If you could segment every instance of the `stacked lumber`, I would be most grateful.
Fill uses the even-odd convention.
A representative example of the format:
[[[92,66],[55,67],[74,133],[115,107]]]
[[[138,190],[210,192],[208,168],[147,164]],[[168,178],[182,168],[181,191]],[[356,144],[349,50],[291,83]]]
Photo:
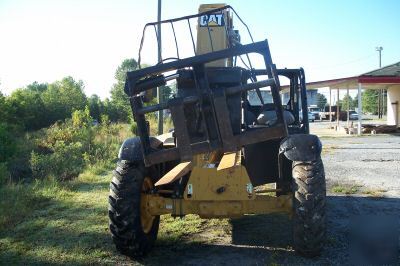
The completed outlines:
[[[373,133],[377,134],[394,133],[398,132],[400,130],[394,125],[379,125],[367,124],[363,124],[362,127],[362,133],[368,134]]]

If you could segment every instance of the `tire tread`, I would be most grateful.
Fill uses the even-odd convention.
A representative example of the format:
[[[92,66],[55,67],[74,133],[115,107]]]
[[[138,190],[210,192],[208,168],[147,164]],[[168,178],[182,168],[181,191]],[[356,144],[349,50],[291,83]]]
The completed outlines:
[[[320,158],[318,160],[309,162],[293,162],[293,186],[294,194],[293,201],[294,212],[293,237],[295,250],[300,254],[306,257],[314,257],[320,255],[326,236],[326,217],[325,213],[326,197],[326,186],[324,169],[322,161]]]
[[[145,168],[143,164],[134,164],[127,161],[119,160],[116,168],[113,172],[113,177],[110,183],[110,192],[108,201],[109,227],[113,241],[118,251],[125,255],[135,258],[144,256],[152,247],[157,237],[159,222],[159,215],[154,220],[153,226],[148,234],[143,232],[140,219],[140,200],[141,188],[145,175]]]

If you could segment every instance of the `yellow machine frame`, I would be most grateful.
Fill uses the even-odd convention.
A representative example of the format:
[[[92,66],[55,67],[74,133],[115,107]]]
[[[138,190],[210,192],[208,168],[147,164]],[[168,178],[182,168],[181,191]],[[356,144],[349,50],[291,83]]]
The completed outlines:
[[[242,156],[241,151],[223,154],[219,152],[214,152],[209,154],[195,155],[192,162],[182,162],[176,166],[155,183],[156,187],[171,183],[190,173],[189,179],[185,190],[183,199],[166,198],[157,194],[142,194],[142,212],[155,216],[165,214],[171,214],[175,216],[183,216],[189,214],[197,214],[203,218],[213,218],[236,217],[246,214],[266,214],[276,212],[292,213],[292,195],[271,196],[270,194],[276,193],[277,189],[269,189],[257,190],[253,187],[245,167],[241,163]],[[209,16],[205,18],[201,17],[197,28],[198,32],[196,54],[202,54],[227,48],[228,42],[224,27],[232,27],[232,19],[228,11],[224,12],[213,17]],[[225,4],[206,4],[200,6],[199,13],[225,6]],[[231,60],[225,59],[208,63],[207,66],[213,66],[224,67],[232,64]],[[213,43],[209,41],[211,35]],[[162,194],[163,190],[158,192]]]
[[[241,151],[231,153],[226,153],[219,156],[215,153],[199,155],[194,158],[193,162],[184,162],[179,164],[171,170],[158,181],[154,186],[161,186],[172,182],[191,172],[184,194],[184,198],[180,199],[166,198],[158,195],[144,194],[142,199],[144,203],[143,211],[152,215],[171,214],[175,216],[183,216],[189,214],[197,214],[203,218],[213,218],[236,217],[246,214],[266,214],[276,212],[283,212],[289,214],[292,212],[292,195],[271,196],[270,194],[278,191],[275,189],[261,189],[255,190],[251,183],[245,167],[241,163]]]

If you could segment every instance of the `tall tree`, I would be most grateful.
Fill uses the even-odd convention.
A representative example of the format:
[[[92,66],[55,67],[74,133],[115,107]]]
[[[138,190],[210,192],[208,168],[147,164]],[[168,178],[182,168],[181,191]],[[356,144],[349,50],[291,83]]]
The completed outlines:
[[[327,103],[327,99],[326,98],[323,94],[319,93],[317,93],[316,96],[316,102],[318,107],[322,109],[324,108]]]
[[[13,129],[13,127],[6,123],[2,122],[0,122],[0,164],[5,162],[14,154],[16,150],[15,133]]]
[[[174,83],[168,86],[163,86],[162,90],[163,96],[163,101],[165,101],[172,98],[177,92],[176,83]]]
[[[88,105],[90,112],[90,116],[98,121],[100,121],[101,114],[104,112],[104,107],[103,103],[99,97],[95,94],[88,98]]]
[[[47,83],[39,83],[36,81],[31,84],[27,85],[26,89],[27,88],[29,90],[41,93],[45,91],[47,89],[48,85]]]
[[[110,92],[111,96],[111,104],[115,106],[115,108],[117,115],[117,120],[125,122],[129,121],[132,116],[128,96],[125,94],[124,89],[126,74],[128,71],[132,71],[137,69],[137,63],[135,59],[125,59],[117,69],[115,73],[115,78],[117,82],[113,86]],[[111,120],[111,115],[110,118]]]
[[[132,59],[125,59],[117,69],[115,73],[115,78],[117,81],[118,82],[123,84],[125,83],[126,75],[127,72],[136,70],[138,66],[137,62],[135,59],[131,58]]]
[[[350,110],[351,110],[355,108],[353,99],[352,98],[349,94],[349,96],[346,94],[341,101],[340,99],[339,101],[340,109],[343,110],[347,110],[347,109],[349,105]]]
[[[353,99],[352,104],[354,108],[358,108],[358,93]]]
[[[7,121],[9,109],[6,102],[6,99],[0,90],[0,122],[5,122]]]
[[[115,122],[119,121],[119,117],[117,107],[107,98],[106,98],[103,103],[104,107],[104,115],[105,113],[108,117],[110,121]]]
[[[15,139],[15,127],[9,123],[13,120],[10,119],[11,113],[11,109],[6,98],[0,91],[0,165],[5,162],[6,162],[8,158],[12,156],[15,152],[16,148]],[[0,178],[1,180],[1,175]]]
[[[47,89],[41,96],[47,112],[46,120],[49,125],[59,120],[63,120],[71,116],[72,112],[75,110],[83,110],[87,103],[86,95],[83,93],[84,86],[82,81],[75,81],[71,76],[63,78],[61,81],[57,81],[49,85]]]
[[[362,92],[362,108],[364,112],[372,113],[373,114],[377,114],[378,108],[378,100],[379,90],[376,90],[368,89]]]
[[[10,107],[11,107],[14,119],[13,119],[15,124],[19,124],[23,126],[25,130],[36,130],[41,128],[47,126],[46,121],[44,118],[47,114],[45,107],[38,91],[25,88],[14,90],[12,93],[7,99]]]

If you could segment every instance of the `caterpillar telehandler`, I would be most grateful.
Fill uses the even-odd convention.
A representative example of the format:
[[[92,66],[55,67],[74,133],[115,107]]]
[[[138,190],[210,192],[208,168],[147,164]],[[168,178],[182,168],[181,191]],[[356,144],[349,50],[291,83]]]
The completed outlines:
[[[309,134],[309,127],[304,69],[277,69],[272,60],[267,40],[254,43],[251,33],[232,7],[219,4],[200,6],[198,14],[179,18],[146,24],[141,43],[138,62],[140,66],[144,35],[147,29],[155,30],[158,24],[172,28],[177,57],[162,59],[155,65],[127,73],[125,88],[137,126],[137,136],[124,141],[120,149],[117,166],[110,185],[109,206],[109,225],[113,240],[118,251],[132,257],[140,257],[147,253],[155,242],[160,224],[160,215],[169,214],[175,217],[183,217],[188,214],[196,214],[203,218],[233,218],[248,214],[269,214],[279,212],[288,213],[293,222],[293,247],[301,255],[310,257],[319,255],[322,249],[326,232],[325,200],[326,194],[325,177],[321,154],[322,145],[317,136]],[[171,116],[174,128],[168,133],[158,136],[150,136],[147,114],[162,111]],[[180,54],[174,26],[177,22],[187,26],[190,33],[188,39],[194,55],[183,58]],[[169,100],[156,104],[149,101],[152,89],[172,83],[176,83],[176,95]],[[240,34],[233,26],[234,15],[243,24],[250,37],[250,44],[242,44]],[[258,55],[260,67],[252,63],[254,55]],[[280,86],[280,79],[288,79],[288,86]],[[192,32],[192,21],[197,22],[197,32]],[[157,36],[158,50],[161,45]]]

